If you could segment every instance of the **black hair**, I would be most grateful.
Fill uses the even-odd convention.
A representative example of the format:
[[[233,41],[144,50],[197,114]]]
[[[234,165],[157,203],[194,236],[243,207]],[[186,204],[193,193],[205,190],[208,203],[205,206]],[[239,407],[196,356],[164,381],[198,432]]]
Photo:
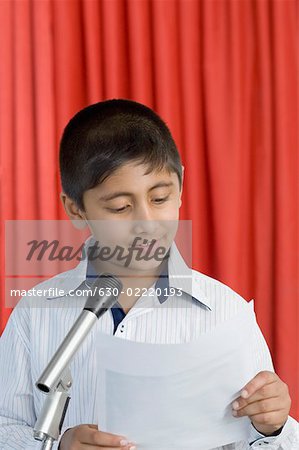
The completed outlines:
[[[182,166],[180,156],[175,143],[165,122],[150,108],[134,101],[123,99],[112,99],[91,105],[78,112],[69,122],[65,128],[60,143],[60,171],[62,187],[65,194],[75,201],[78,207],[84,211],[83,198],[84,192],[100,184],[116,170],[126,163],[134,161],[148,166],[148,173],[157,170],[165,169],[178,175],[180,187],[182,180]]]

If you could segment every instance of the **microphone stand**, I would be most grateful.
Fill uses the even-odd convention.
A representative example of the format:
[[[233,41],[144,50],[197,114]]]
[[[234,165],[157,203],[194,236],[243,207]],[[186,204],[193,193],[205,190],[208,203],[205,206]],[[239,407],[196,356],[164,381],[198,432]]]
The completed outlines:
[[[42,441],[41,450],[51,450],[54,442],[58,440],[70,400],[68,393],[73,381],[69,367],[71,361],[93,326],[101,316],[117,302],[118,297],[122,290],[122,285],[121,281],[112,275],[104,273],[92,284],[91,291],[96,294],[89,296],[83,310],[36,383],[37,388],[41,391],[47,394],[42,410],[34,426],[34,439]],[[109,294],[103,294],[105,290],[109,291]]]
[[[70,370],[66,369],[64,374],[54,391],[48,394],[40,414],[34,428],[34,438],[37,440],[42,441],[41,450],[51,450],[54,442],[57,441],[61,433],[62,427],[69,403],[71,397],[68,395],[68,391],[72,385],[72,379]]]

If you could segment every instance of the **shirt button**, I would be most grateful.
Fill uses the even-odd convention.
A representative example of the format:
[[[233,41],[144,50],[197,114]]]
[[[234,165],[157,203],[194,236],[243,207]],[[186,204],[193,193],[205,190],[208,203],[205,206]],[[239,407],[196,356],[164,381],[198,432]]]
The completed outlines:
[[[262,448],[264,448],[268,450],[274,450],[274,448],[271,444],[271,442],[263,440],[259,440],[258,442],[254,442],[251,447],[254,449],[255,448],[261,447],[262,446],[266,446]]]

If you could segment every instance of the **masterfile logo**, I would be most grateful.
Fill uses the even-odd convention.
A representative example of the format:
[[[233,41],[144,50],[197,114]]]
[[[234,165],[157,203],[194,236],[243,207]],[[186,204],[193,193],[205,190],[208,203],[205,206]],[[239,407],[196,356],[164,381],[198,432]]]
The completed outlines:
[[[187,265],[192,267],[192,234],[191,221],[155,221],[103,220],[89,221],[87,225],[82,229],[82,222],[65,220],[55,221],[27,221],[6,221],[5,236],[5,266],[6,288],[6,307],[14,307],[19,299],[23,296],[60,298],[66,295],[63,286],[47,286],[46,289],[57,288],[54,293],[41,293],[42,289],[33,289],[37,285],[60,273],[61,278],[79,265],[86,268],[92,266],[94,273],[109,272],[121,277],[155,277],[163,271],[168,262],[171,246],[175,242]],[[141,295],[141,291],[135,293]]]

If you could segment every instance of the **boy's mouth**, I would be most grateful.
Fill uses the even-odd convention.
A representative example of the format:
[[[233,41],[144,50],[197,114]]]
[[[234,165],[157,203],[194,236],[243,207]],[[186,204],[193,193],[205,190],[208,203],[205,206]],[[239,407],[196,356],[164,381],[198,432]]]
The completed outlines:
[[[139,241],[135,244],[134,243],[134,248],[149,248],[150,246],[154,247],[154,246],[156,247],[158,243],[158,240],[156,239],[152,239],[146,240],[148,239],[144,239]]]
[[[135,239],[131,245],[130,248],[135,249],[144,249],[142,250],[152,249],[153,251],[157,248],[163,245],[162,244],[163,237],[161,238],[153,238],[149,239],[143,238],[135,238]]]

